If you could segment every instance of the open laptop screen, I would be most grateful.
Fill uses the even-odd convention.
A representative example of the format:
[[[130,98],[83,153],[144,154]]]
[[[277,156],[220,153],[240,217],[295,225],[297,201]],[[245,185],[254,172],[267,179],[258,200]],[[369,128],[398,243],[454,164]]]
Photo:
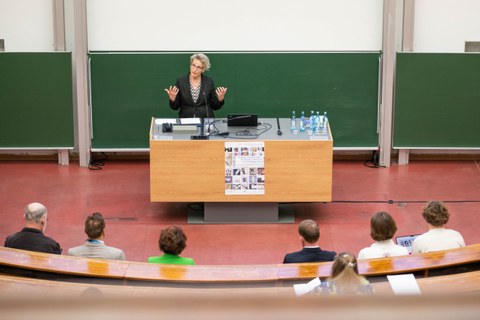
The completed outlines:
[[[258,124],[258,115],[252,114],[229,114],[227,117],[227,125],[230,126],[255,126],[255,128]]]
[[[395,239],[397,244],[399,245],[407,248],[410,255],[412,252],[412,245],[415,238],[419,236],[419,234],[414,234],[416,235],[411,235],[397,236]]]

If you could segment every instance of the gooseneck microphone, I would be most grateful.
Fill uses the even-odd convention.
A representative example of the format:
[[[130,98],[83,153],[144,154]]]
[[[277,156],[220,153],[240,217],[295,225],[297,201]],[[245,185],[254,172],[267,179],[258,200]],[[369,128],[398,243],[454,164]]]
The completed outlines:
[[[204,91],[203,93],[205,104],[207,120],[208,127],[207,128],[207,133],[210,133],[210,121],[209,110],[207,101],[206,94]]]
[[[277,116],[277,125],[278,129],[277,131],[277,135],[280,136],[283,134],[281,130],[279,118]]]

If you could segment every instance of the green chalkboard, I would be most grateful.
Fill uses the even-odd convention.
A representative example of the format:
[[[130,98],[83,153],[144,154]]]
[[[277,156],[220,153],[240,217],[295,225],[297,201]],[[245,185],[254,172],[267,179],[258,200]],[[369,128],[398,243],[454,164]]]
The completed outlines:
[[[0,54],[0,148],[74,148],[74,143],[71,54],[66,52],[30,53],[15,53],[5,52]]]
[[[397,53],[395,106],[393,147],[398,148],[480,148],[480,54],[462,53]]]
[[[312,110],[327,111],[332,127],[335,147],[374,148],[378,146],[377,122],[379,70],[380,52],[334,52],[260,53],[227,52],[223,53],[207,53],[213,66],[206,74],[213,78],[216,85],[228,87],[225,106],[216,113],[216,117],[225,117],[230,113],[255,113],[264,118],[273,117],[290,117],[292,110],[308,112]],[[148,148],[148,133],[151,117],[177,117],[177,112],[170,109],[164,88],[174,84],[177,77],[188,72],[190,53],[148,52],[136,53],[114,52],[90,52],[93,133],[92,148],[97,149],[136,148]]]

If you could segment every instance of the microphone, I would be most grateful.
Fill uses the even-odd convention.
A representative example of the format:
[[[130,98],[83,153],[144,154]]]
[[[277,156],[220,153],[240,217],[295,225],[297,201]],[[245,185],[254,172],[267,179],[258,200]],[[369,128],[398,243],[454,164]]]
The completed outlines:
[[[277,118],[277,125],[278,129],[277,131],[277,135],[280,136],[283,134],[280,127],[280,122],[278,116]]]
[[[206,95],[204,91],[203,94],[205,103],[206,113],[208,126],[207,129],[207,133],[210,133],[210,120],[209,111]]]

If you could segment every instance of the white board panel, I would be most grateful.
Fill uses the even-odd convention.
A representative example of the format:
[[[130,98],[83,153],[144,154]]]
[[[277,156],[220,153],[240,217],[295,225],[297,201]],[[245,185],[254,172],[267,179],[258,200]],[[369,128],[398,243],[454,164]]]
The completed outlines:
[[[54,51],[53,16],[53,9],[52,0],[0,0],[0,38],[5,39],[5,51],[13,52],[18,51],[28,52],[43,51]]]
[[[87,0],[88,34],[89,50],[120,50],[189,51],[228,51],[285,50],[289,51],[306,50],[381,50],[383,0],[245,0],[241,1],[207,0],[201,2],[190,0],[164,1],[148,0]]]
[[[415,5],[414,34],[414,52],[464,52],[465,46],[465,41],[480,41],[480,1],[476,0],[416,0]]]

